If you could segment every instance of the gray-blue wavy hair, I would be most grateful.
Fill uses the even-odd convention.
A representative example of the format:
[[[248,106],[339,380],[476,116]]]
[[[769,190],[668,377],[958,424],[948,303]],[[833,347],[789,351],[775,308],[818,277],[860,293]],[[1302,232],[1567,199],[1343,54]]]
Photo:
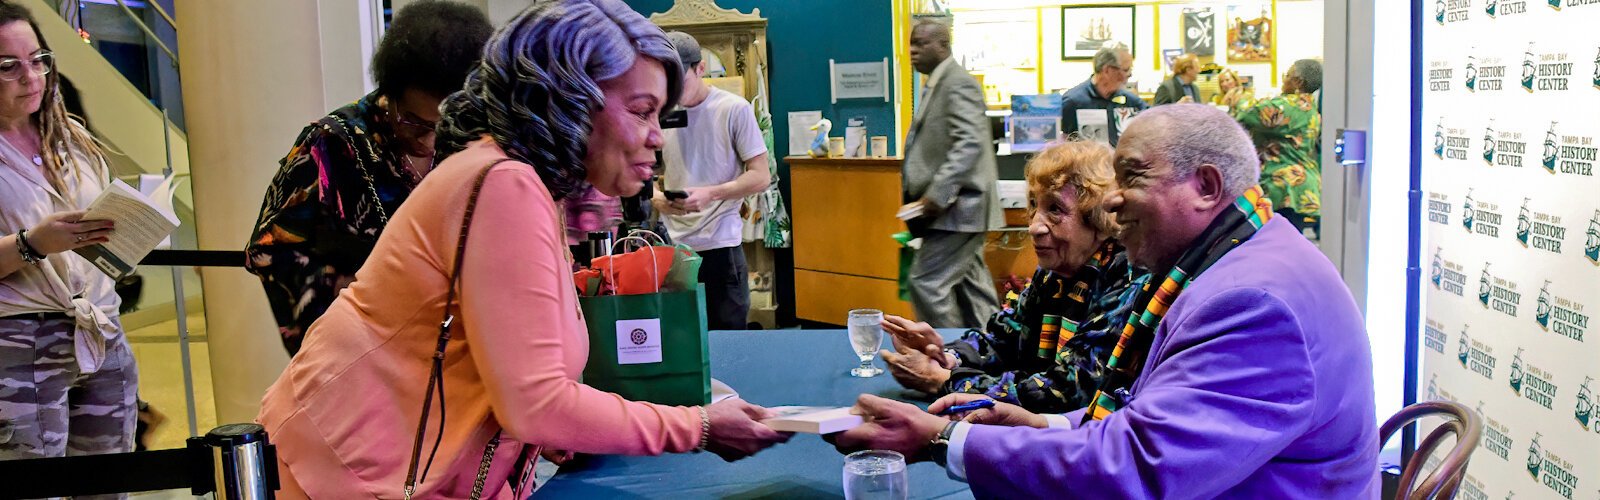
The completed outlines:
[[[619,0],[538,0],[494,34],[485,47],[482,61],[467,77],[464,89],[449,96],[441,105],[442,117],[437,129],[436,154],[440,161],[487,133],[512,159],[531,165],[556,199],[566,198],[585,187],[587,141],[591,128],[591,115],[606,105],[599,83],[623,75],[641,55],[661,62],[667,74],[667,100],[662,107],[663,113],[672,108],[680,97],[683,71],[675,49],[660,29]]]

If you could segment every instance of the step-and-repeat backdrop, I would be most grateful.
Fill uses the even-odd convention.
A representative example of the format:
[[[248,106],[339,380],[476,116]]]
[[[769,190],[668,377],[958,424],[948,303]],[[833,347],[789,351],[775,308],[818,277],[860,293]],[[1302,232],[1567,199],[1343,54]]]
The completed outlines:
[[[1595,177],[1600,135],[1600,0],[1435,0],[1423,31],[1425,88],[1420,126],[1423,131],[1424,262],[1425,276],[1421,400],[1452,399],[1478,411],[1487,426],[1470,466],[1460,498],[1541,498],[1600,499],[1600,400],[1600,334],[1591,324],[1600,309],[1600,178]]]

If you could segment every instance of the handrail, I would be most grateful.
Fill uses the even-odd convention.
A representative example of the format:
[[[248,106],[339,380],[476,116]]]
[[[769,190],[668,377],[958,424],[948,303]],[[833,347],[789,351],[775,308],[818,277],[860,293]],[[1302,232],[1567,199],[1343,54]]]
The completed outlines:
[[[116,0],[116,2],[130,19],[134,21],[143,33],[153,41],[161,50],[167,54],[171,65],[174,69],[178,69],[179,64],[177,55],[155,34],[143,20],[138,17],[126,3],[125,0]],[[165,11],[161,16],[166,17]],[[149,4],[156,4],[152,0]],[[167,18],[170,23],[171,19]]]
[[[178,29],[175,21],[173,17],[165,11],[164,6],[163,8],[158,0],[149,0],[148,4],[152,6],[161,17],[167,22],[169,26],[176,30]]]

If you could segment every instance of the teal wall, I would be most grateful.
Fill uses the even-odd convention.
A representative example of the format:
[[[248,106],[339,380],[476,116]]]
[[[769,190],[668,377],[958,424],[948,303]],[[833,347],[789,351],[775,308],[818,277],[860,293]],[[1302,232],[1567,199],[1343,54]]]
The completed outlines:
[[[791,111],[820,110],[835,126],[832,136],[842,137],[846,119],[858,116],[866,117],[869,136],[888,135],[891,153],[901,139],[895,131],[893,104],[879,100],[851,99],[830,105],[829,93],[828,62],[830,58],[842,63],[876,61],[893,57],[891,2],[863,0],[717,0],[718,6],[748,13],[753,8],[760,9],[760,15],[768,20],[769,90],[776,154],[787,155],[787,114]],[[793,257],[791,251],[776,251],[775,299],[779,306],[778,319],[782,325],[794,325]],[[673,0],[626,0],[627,5],[646,15],[663,12],[671,7]],[[780,184],[786,203],[790,200],[787,165],[779,159]]]
[[[833,136],[842,137],[845,121],[849,117],[862,116],[866,117],[869,135],[889,136],[891,153],[900,139],[894,131],[893,103],[879,100],[849,99],[829,104],[828,62],[830,58],[840,63],[877,61],[893,57],[891,2],[856,0],[717,0],[718,6],[748,13],[755,7],[768,20],[769,86],[777,154],[787,155],[787,113],[791,111],[821,110],[824,117],[834,121]],[[646,16],[671,8],[672,0],[626,0],[627,4]]]

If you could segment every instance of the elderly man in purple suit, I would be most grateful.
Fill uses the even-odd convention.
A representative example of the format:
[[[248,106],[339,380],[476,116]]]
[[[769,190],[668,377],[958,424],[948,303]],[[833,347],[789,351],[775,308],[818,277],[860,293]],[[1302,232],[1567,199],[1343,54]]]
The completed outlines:
[[[841,450],[888,449],[944,465],[952,477],[969,482],[979,498],[1072,497],[1103,498],[1377,498],[1379,485],[1371,356],[1360,313],[1334,266],[1287,221],[1275,219],[1256,185],[1260,165],[1247,133],[1223,112],[1201,104],[1176,104],[1149,109],[1131,122],[1118,145],[1114,161],[1118,189],[1107,198],[1107,210],[1116,213],[1131,262],[1154,272],[1107,366],[1109,373],[1090,407],[1063,415],[1038,415],[1004,403],[947,417],[933,415],[984,397],[965,394],[944,397],[924,412],[911,405],[863,394],[856,406],[868,423],[832,438]]]

